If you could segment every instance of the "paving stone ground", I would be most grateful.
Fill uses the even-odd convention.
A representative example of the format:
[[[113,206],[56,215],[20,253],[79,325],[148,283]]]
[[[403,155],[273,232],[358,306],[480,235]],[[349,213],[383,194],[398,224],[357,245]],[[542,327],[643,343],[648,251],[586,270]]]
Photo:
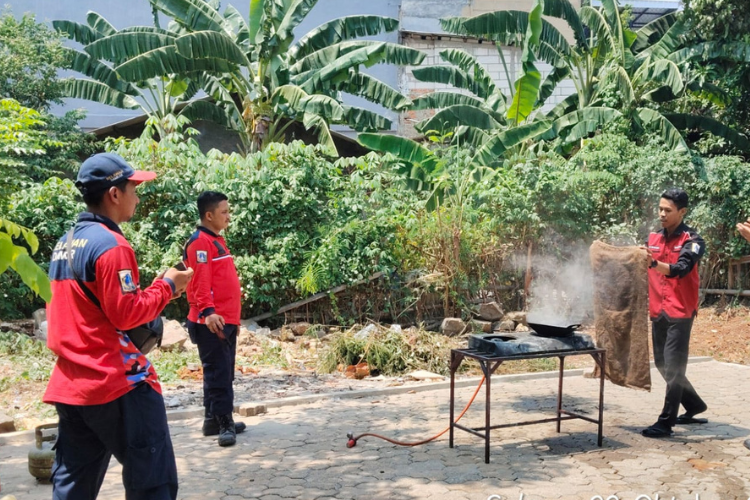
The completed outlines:
[[[545,499],[660,500],[750,499],[750,451],[742,445],[750,435],[750,367],[713,361],[688,365],[689,378],[708,403],[708,425],[678,426],[672,439],[643,438],[638,431],[654,422],[663,402],[664,384],[656,370],[652,371],[654,389],[650,393],[605,384],[604,447],[596,447],[596,425],[580,420],[564,421],[559,435],[551,423],[493,430],[490,464],[485,464],[482,439],[457,430],[455,448],[448,448],[447,434],[435,442],[412,448],[399,447],[371,438],[362,438],[354,449],[346,449],[346,433],[371,431],[414,442],[442,431],[448,424],[448,390],[442,390],[396,395],[377,394],[359,399],[322,400],[312,404],[274,408],[260,416],[243,418],[249,428],[232,448],[219,448],[213,439],[201,436],[199,418],[170,423],[180,479],[180,500],[302,499],[361,499],[540,500]],[[537,379],[508,382],[498,376],[493,379],[493,423],[544,418],[556,405],[556,379]],[[12,494],[19,500],[51,499],[51,486],[37,484],[26,470],[30,444],[0,443],[0,496]],[[565,408],[596,415],[598,380],[572,376],[565,378]],[[121,467],[113,460],[99,498],[122,500]],[[463,420],[470,426],[483,425],[483,390]],[[462,408],[474,390],[462,387],[457,407]]]

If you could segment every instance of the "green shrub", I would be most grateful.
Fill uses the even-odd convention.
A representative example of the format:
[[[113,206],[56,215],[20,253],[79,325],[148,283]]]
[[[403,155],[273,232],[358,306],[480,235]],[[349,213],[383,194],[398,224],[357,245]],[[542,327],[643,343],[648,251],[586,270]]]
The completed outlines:
[[[361,327],[355,327],[345,332],[335,333],[320,357],[319,369],[326,374],[336,370],[340,365],[347,366],[366,362],[372,374],[396,375],[415,370],[421,369],[444,375],[450,374],[448,364],[450,348],[444,336],[440,334],[423,330],[399,332],[378,326],[367,338],[357,338],[356,334]]]
[[[0,331],[0,356],[5,361],[17,366],[24,367],[24,371],[14,378],[7,378],[3,379],[2,385],[12,384],[16,380],[44,381],[48,380],[57,357],[46,348],[46,344],[22,333],[10,331],[6,332]]]

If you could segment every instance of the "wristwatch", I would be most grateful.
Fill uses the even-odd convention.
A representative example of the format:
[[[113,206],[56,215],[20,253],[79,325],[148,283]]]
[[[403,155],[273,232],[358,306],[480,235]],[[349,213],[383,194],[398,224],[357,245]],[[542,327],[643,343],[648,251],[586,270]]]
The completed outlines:
[[[649,268],[654,268],[658,265],[658,261],[654,259],[652,259],[651,264],[650,262]]]

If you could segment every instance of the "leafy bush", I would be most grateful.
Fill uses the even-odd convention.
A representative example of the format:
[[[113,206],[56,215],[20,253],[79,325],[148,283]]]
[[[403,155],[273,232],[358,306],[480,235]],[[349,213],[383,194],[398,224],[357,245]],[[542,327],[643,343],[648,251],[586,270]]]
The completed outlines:
[[[22,333],[0,331],[0,357],[16,366],[22,366],[26,369],[15,378],[36,381],[44,381],[48,380],[56,359],[55,355],[47,349],[45,343],[34,339]],[[5,378],[0,385],[12,384],[15,379]]]
[[[442,335],[420,329],[401,332],[380,327],[376,328],[368,337],[358,338],[355,334],[360,328],[356,326],[348,331],[334,334],[321,356],[319,366],[322,372],[330,373],[336,370],[340,365],[347,366],[364,362],[368,364],[371,373],[381,373],[387,375],[395,375],[414,370],[421,369],[444,375],[450,374],[448,364],[450,347]]]
[[[198,221],[195,199],[205,189],[221,191],[229,196],[233,219],[225,237],[233,253],[243,286],[243,317],[257,315],[331,286],[355,281],[378,271],[391,269],[398,263],[391,250],[398,216],[414,199],[410,192],[398,189],[396,176],[381,168],[380,158],[372,154],[359,159],[343,159],[333,163],[324,156],[320,149],[297,142],[287,145],[273,144],[264,151],[245,157],[236,154],[226,155],[215,150],[203,154],[191,137],[191,130],[169,133],[165,130],[180,130],[185,123],[175,120],[164,126],[152,119],[148,130],[136,141],[113,141],[109,147],[140,168],[158,171],[157,181],[143,184],[139,189],[142,201],[133,222],[125,226],[124,231],[137,253],[144,282],[180,258],[183,246]],[[171,306],[174,313],[184,314],[184,302]],[[161,142],[151,139],[153,132],[159,132]]]

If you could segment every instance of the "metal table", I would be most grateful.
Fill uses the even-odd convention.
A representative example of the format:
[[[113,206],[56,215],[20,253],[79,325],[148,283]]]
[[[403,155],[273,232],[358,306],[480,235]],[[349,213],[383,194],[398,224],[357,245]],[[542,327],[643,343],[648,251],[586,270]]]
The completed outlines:
[[[449,445],[452,449],[454,445],[454,428],[460,429],[485,439],[485,463],[490,463],[490,431],[494,429],[551,422],[557,422],[557,433],[561,432],[561,420],[580,419],[594,423],[598,425],[598,435],[597,446],[602,447],[604,376],[606,360],[606,350],[599,348],[565,351],[551,351],[503,356],[494,356],[472,349],[452,349],[450,365],[451,378],[450,391],[450,422]],[[491,376],[504,361],[528,359],[551,358],[556,357],[560,358],[556,417],[537,420],[495,425],[491,425]],[[593,418],[562,409],[563,374],[565,357],[575,355],[591,355],[600,369],[599,398],[599,411],[598,420]],[[476,360],[479,364],[485,377],[485,390],[486,394],[485,409],[485,426],[473,428],[463,426],[457,423],[454,418],[455,394],[455,373],[465,358]]]

